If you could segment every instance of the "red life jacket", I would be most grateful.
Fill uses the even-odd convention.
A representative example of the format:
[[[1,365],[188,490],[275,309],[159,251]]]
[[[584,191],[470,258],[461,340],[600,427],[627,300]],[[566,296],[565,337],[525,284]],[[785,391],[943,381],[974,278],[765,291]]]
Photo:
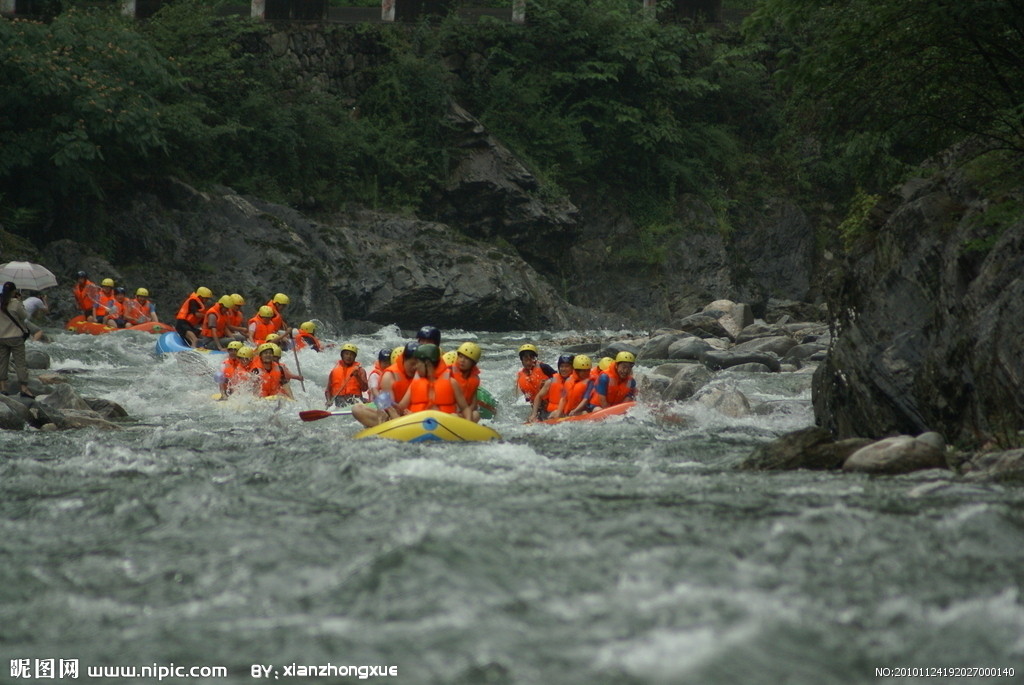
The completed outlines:
[[[300,331],[295,338],[296,349],[302,349],[308,346],[319,352],[322,350],[322,344],[314,335],[305,331]]]
[[[193,292],[186,299],[182,304],[176,316],[176,319],[185,321],[192,327],[197,328],[203,323],[203,317],[206,307],[202,299],[197,293]]]
[[[461,389],[467,403],[471,404],[475,401],[475,396],[480,384],[480,369],[474,364],[467,378],[456,364],[450,365],[451,378],[454,379]]]
[[[211,306],[203,315],[200,333],[202,336],[212,338],[221,338],[226,336],[227,332],[227,315],[230,310],[226,310],[223,305],[218,302]],[[215,316],[215,324],[213,329],[209,328],[209,318],[211,314]]]
[[[452,414],[456,413],[457,409],[455,391],[447,373],[443,371],[439,375],[435,372],[434,378],[429,379],[420,377],[415,378],[410,384],[409,389],[411,394],[409,408],[410,412],[415,412],[433,409]]]
[[[528,374],[524,368],[520,368],[517,375],[517,384],[519,388],[524,394],[527,400],[532,402],[537,393],[548,378],[538,363]]]
[[[345,366],[343,362],[339,361],[329,374],[328,383],[328,394],[333,397],[338,396],[361,396],[362,392],[359,379],[356,372],[360,367],[359,362],[354,362],[349,366]]]

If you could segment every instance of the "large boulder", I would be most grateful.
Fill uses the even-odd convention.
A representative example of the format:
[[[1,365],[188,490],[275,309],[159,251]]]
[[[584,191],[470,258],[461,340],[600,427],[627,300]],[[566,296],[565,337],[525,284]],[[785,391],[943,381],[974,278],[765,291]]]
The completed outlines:
[[[871,441],[866,439],[852,439],[837,441],[830,432],[820,427],[814,426],[787,433],[773,441],[759,446],[736,466],[742,470],[792,470],[801,468],[815,470],[839,469],[851,454]]]
[[[898,188],[875,209],[868,228],[870,243],[854,253],[829,280],[835,286],[829,297],[836,337],[827,360],[818,367],[813,384],[814,406],[818,422],[840,436],[865,435],[873,437],[938,430],[956,444],[974,447],[1019,430],[1024,423],[1024,385],[1021,381],[1024,353],[1020,342],[1024,337],[1024,217],[996,221],[992,208],[1014,201],[1006,194],[992,198],[962,166],[979,151],[962,148],[936,161],[939,172]]]
[[[843,464],[843,470],[876,474],[901,474],[921,470],[947,467],[942,438],[935,433],[926,433],[919,436],[896,436],[877,441],[858,449]]]

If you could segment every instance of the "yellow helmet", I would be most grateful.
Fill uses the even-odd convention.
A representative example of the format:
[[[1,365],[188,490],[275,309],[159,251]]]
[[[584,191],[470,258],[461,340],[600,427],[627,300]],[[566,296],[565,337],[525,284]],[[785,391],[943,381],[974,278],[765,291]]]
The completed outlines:
[[[354,353],[354,354],[358,354],[358,347],[351,343],[345,343],[340,347],[340,352],[346,351],[350,351]]]
[[[590,357],[586,355],[576,355],[573,360],[573,368],[577,370],[586,370],[591,369],[593,365]]]
[[[135,297],[149,297],[150,295],[148,289],[140,287],[136,290]]]
[[[635,363],[636,359],[635,355],[633,353],[626,351],[619,351],[614,360],[616,364],[622,362],[631,363]]]
[[[288,305],[290,302],[290,298],[286,294],[282,293],[278,293],[273,296],[272,301],[280,305]]]
[[[231,295],[233,301],[236,306],[240,306],[245,304],[245,301],[242,295],[236,293]]]
[[[265,341],[266,342],[271,342],[275,341],[281,337],[278,333],[271,333],[266,336]]]
[[[115,283],[113,279],[109,278],[106,278],[101,281],[101,286],[106,287],[114,287]]]
[[[206,287],[202,286],[197,288],[195,292],[199,297],[204,298],[213,298],[213,294],[211,290]]]
[[[276,344],[272,342],[265,342],[256,349],[256,354],[263,354],[261,353],[268,350],[272,351],[273,357],[280,357],[282,353],[281,348]]]
[[[223,307],[230,308],[234,306],[234,302],[230,296],[231,295],[223,295],[217,302]]]
[[[446,364],[450,365],[454,364],[457,358],[458,354],[456,351],[448,351],[443,354],[442,358]]]
[[[254,354],[254,349],[250,347],[246,346],[241,346],[238,350],[237,354],[238,358],[249,359],[253,358]]]
[[[258,316],[265,318],[272,318],[276,315],[274,311],[269,305],[264,305],[259,308],[258,312]]]
[[[311,321],[306,321],[301,324],[299,328],[303,331],[311,334],[316,331],[316,324]]]
[[[615,361],[610,357],[603,357],[599,362],[599,370],[603,371],[607,370]]]
[[[227,344],[227,349],[232,350],[238,350],[243,347],[243,343],[240,341],[232,341]]]
[[[402,345],[397,347],[393,348],[390,358],[391,359],[391,363],[395,363],[399,357],[404,351],[405,347]]]
[[[534,354],[539,356],[539,352],[537,347],[532,344],[524,344],[518,349],[518,354],[521,358],[524,352],[531,352]]]
[[[471,342],[463,342],[457,349],[457,353],[465,356],[478,363],[482,355],[482,350],[478,344]]]

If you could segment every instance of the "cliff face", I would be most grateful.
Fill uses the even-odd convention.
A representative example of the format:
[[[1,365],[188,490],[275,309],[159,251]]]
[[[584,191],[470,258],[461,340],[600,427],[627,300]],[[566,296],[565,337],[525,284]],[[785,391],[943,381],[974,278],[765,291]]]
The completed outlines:
[[[978,163],[968,165],[972,152],[964,145],[938,161],[939,170],[930,177],[909,181],[875,207],[868,246],[835,268],[829,298],[834,342],[827,361],[816,371],[813,401],[818,422],[841,437],[882,437],[889,434],[940,431],[949,440],[968,447],[992,441],[1010,444],[1019,440],[1018,430],[1024,427],[1024,350],[1020,342],[1024,337],[1024,218],[1019,210],[1022,188],[1002,189],[996,193],[977,171]]]

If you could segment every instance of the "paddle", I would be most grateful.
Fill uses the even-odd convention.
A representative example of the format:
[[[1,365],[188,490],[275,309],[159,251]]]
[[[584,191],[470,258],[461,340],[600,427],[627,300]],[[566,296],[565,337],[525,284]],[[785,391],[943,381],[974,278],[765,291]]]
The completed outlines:
[[[349,409],[347,410],[336,411],[318,410],[307,410],[299,412],[299,416],[302,421],[314,421],[333,416],[338,416],[351,415],[353,410]]]

